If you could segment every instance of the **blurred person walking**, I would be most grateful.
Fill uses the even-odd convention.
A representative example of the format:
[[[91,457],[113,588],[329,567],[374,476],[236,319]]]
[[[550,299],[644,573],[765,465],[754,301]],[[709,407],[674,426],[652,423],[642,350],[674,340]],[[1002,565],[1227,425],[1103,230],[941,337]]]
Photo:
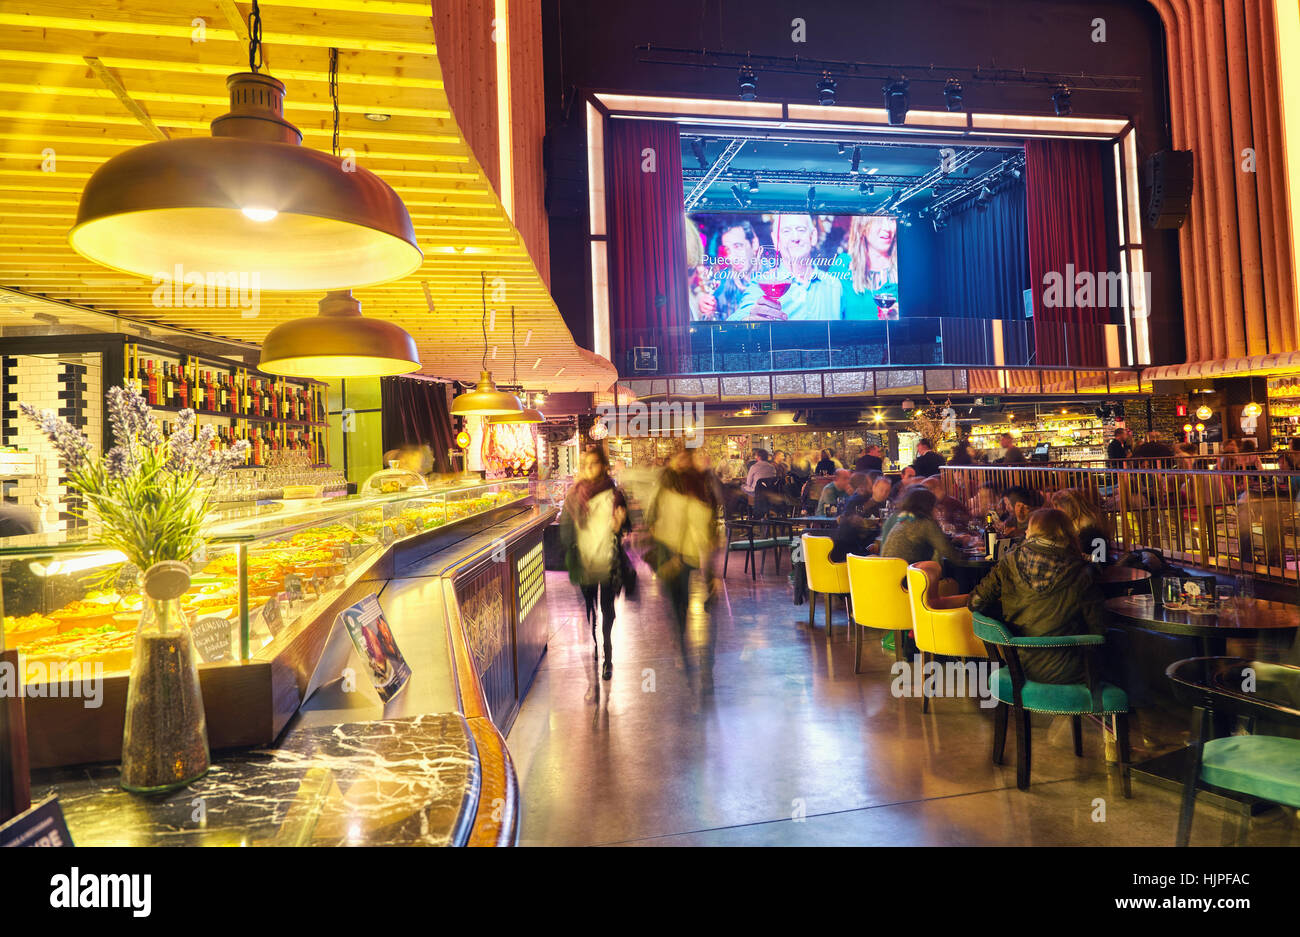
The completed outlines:
[[[570,578],[581,590],[595,648],[598,604],[603,627],[604,665],[601,678],[608,680],[612,675],[612,631],[615,615],[615,599],[628,582],[630,567],[622,548],[622,537],[631,529],[626,498],[610,476],[608,456],[600,445],[587,447],[582,458],[580,475],[565,501],[560,521],[561,542],[565,548],[565,562]]]
[[[693,453],[683,449],[673,456],[661,479],[659,490],[646,515],[647,529],[654,544],[646,557],[658,577],[666,584],[679,634],[684,633],[689,608],[691,572],[698,570],[704,575],[711,592],[714,585],[713,559],[717,546],[717,520],[718,502],[710,479]]]

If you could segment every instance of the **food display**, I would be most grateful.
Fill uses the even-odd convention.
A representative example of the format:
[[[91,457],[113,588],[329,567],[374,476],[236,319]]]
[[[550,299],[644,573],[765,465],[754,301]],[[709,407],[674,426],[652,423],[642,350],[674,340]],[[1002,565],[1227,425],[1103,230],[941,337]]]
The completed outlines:
[[[351,576],[360,574],[388,545],[528,497],[529,487],[526,481],[506,481],[444,491],[339,499],[302,518],[253,519],[256,529],[219,524],[212,530],[208,560],[193,563],[193,584],[180,601],[191,621],[215,616],[232,622],[232,633],[250,636],[249,646],[256,650],[282,635],[292,635],[298,623],[312,618],[341,591]],[[50,578],[43,588],[26,591],[51,607],[15,608],[6,593],[5,643],[47,668],[68,663],[102,664],[105,674],[129,671],[135,631],[141,616],[142,598],[131,577],[118,575],[109,564]],[[8,583],[16,573],[32,578],[50,556],[39,547],[1,549],[0,558]],[[241,553],[248,573],[246,601],[241,602],[239,571]],[[85,555],[104,550],[87,544]],[[64,551],[59,555],[74,559],[82,554]],[[104,582],[117,582],[117,588],[104,588]]]

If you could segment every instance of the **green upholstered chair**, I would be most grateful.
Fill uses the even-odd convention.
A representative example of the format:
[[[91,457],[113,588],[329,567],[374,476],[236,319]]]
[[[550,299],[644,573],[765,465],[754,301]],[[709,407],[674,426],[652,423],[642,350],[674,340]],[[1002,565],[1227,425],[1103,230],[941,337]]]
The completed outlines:
[[[1183,794],[1176,844],[1183,847],[1189,843],[1197,793],[1201,786],[1220,789],[1300,809],[1300,739],[1254,734],[1257,720],[1300,728],[1300,667],[1229,657],[1200,657],[1174,662],[1166,671],[1180,700],[1193,706],[1192,737],[1185,766]],[[1245,719],[1248,734],[1212,738],[1215,714]],[[1247,807],[1240,812],[1238,844],[1246,843],[1252,811]]]
[[[736,519],[728,519],[725,523],[726,553],[724,560],[724,579],[727,574],[731,552],[742,552],[746,555],[744,571],[751,571],[751,579],[756,579],[758,570],[757,554],[762,552],[764,571],[768,551],[779,550],[783,544],[773,537],[755,536],[755,529],[760,522]],[[778,553],[778,573],[779,571],[779,551]]]
[[[1071,716],[1075,755],[1082,757],[1082,719],[1083,715],[1113,716],[1124,795],[1131,798],[1128,698],[1121,688],[1096,679],[1092,649],[1105,643],[1101,635],[1079,635],[1044,637],[1021,637],[1014,635],[1004,623],[979,612],[972,612],[974,634],[985,644],[990,657],[1002,663],[990,674],[990,691],[997,700],[993,746],[993,763],[1002,764],[1009,716],[1014,718],[1017,749],[1017,787],[1025,791],[1029,785],[1031,753],[1030,713],[1037,712]],[[1085,649],[1085,682],[1074,684],[1052,684],[1027,680],[1019,656],[1021,649],[1057,648],[1080,647]]]

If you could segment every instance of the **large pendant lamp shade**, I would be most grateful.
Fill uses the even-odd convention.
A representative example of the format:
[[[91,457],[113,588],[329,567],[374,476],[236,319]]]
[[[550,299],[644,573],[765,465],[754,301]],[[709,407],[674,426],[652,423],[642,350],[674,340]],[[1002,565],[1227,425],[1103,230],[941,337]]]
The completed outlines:
[[[454,398],[451,413],[455,416],[469,416],[496,417],[520,412],[522,407],[518,398],[513,395],[497,389],[490,372],[485,370],[481,372],[480,379],[474,390],[469,391]]]
[[[109,268],[145,277],[179,281],[187,274],[256,276],[255,286],[270,291],[326,291],[385,283],[412,273],[423,261],[406,207],[391,187],[377,176],[334,155],[301,146],[301,133],[283,118],[284,85],[269,75],[250,72],[228,76],[231,112],[212,121],[212,136],[170,140],[137,147],[114,156],[96,170],[84,188],[69,242],[80,255]]]
[[[541,424],[546,422],[545,416],[539,411],[533,408],[526,408],[517,412],[489,418],[489,423],[494,424]]]
[[[421,367],[415,340],[397,324],[362,316],[359,303],[348,290],[329,292],[319,303],[319,315],[281,323],[269,333],[262,345],[259,369],[269,373],[295,377],[334,378],[392,376],[416,371]]]

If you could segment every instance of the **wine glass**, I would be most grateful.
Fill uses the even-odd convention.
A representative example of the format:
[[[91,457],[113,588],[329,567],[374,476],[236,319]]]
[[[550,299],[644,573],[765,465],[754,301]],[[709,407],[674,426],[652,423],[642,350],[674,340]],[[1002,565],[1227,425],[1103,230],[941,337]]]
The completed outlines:
[[[765,298],[780,308],[781,300],[792,284],[790,277],[780,273],[781,256],[779,251],[771,246],[761,249],[758,261],[759,271],[756,281]],[[779,318],[785,318],[784,311]]]

